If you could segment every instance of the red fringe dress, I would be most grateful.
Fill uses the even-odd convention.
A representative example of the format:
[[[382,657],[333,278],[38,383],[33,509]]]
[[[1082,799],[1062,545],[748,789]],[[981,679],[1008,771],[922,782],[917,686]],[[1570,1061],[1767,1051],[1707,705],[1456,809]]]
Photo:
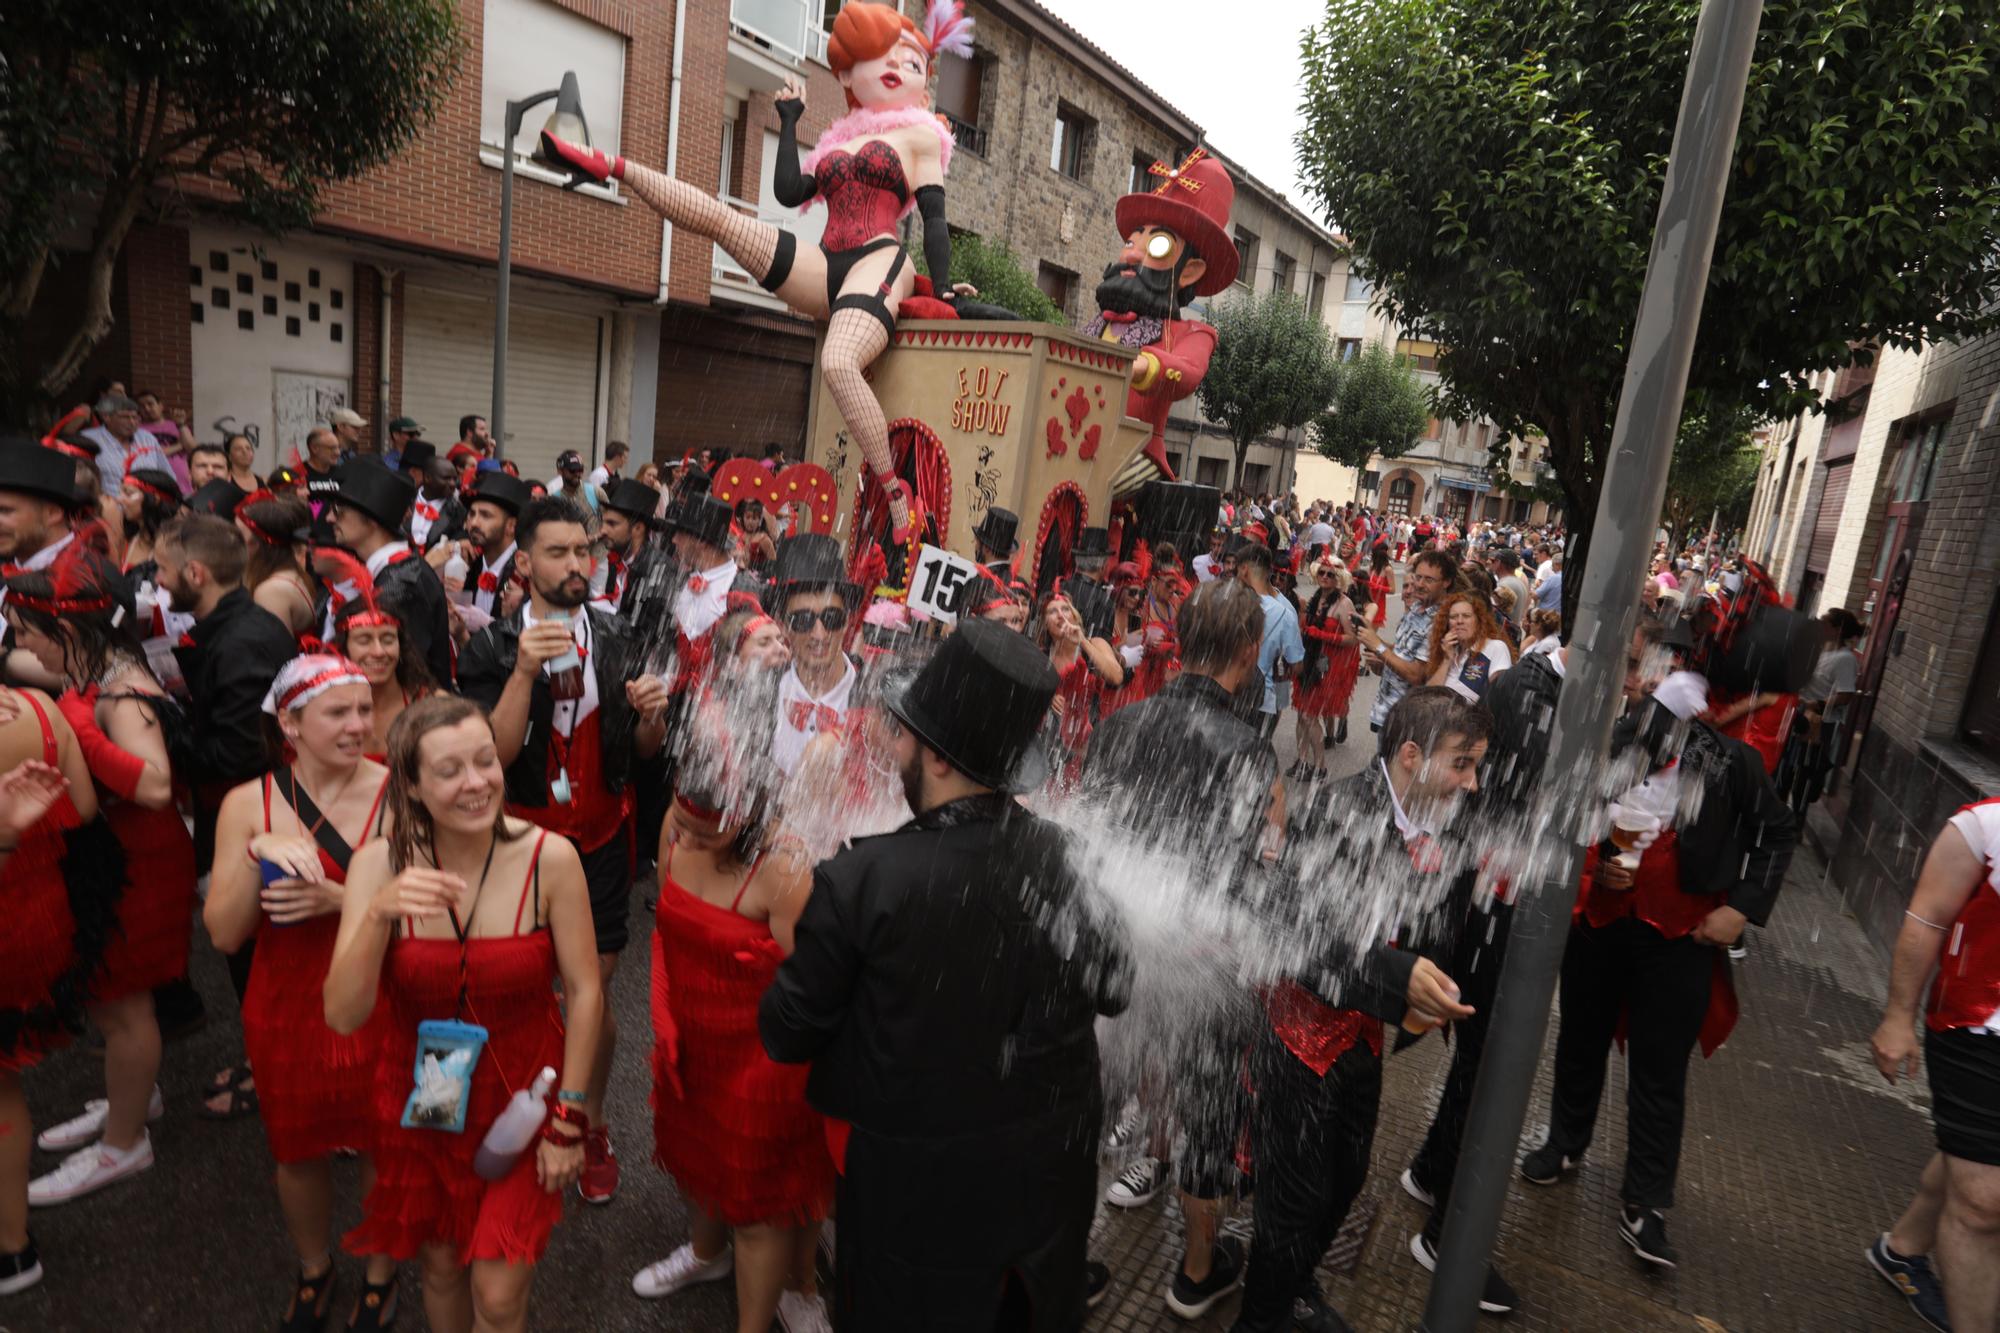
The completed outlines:
[[[36,825],[25,833],[0,874],[0,910],[5,912],[6,928],[0,931],[0,1072],[17,1073],[34,1066],[42,1056],[67,1044],[67,1031],[59,1023],[33,1020],[35,1010],[46,1020],[55,988],[74,961],[76,925],[62,868],[67,832],[82,823],[79,813],[65,793]],[[40,703],[32,696],[21,696],[34,710],[41,727],[44,762],[54,767],[60,762],[54,734]]]
[[[91,986],[92,1000],[113,1000],[152,989],[186,975],[196,894],[197,869],[193,839],[176,806],[152,809],[119,797],[100,782],[94,784],[108,825],[125,853],[128,875],[118,906],[117,926],[107,945],[103,966]],[[159,696],[125,693],[109,698],[137,698],[154,709],[164,731],[169,722],[160,714],[177,705]],[[94,685],[78,696],[83,707],[94,711],[99,692]]]
[[[705,1213],[730,1225],[803,1225],[827,1216],[834,1192],[834,1171],[823,1118],[806,1103],[807,1065],[778,1065],[765,1054],[758,1032],[758,1004],[784,957],[766,922],[747,919],[735,909],[756,870],[753,866],[728,910],[707,902],[672,879],[670,852],[658,901],[653,946],[651,1004],[656,1038],[653,1057],[655,1161]]]
[[[266,918],[260,922],[251,973],[241,1007],[245,1053],[254,1071],[261,1116],[272,1155],[281,1164],[318,1160],[339,1149],[369,1150],[373,1141],[370,1120],[380,1022],[374,1021],[350,1037],[337,1034],[325,1022],[323,993],[341,918],[327,913],[293,925],[276,925]],[[343,884],[351,849],[328,823],[317,832],[322,873]],[[262,779],[265,832],[270,832],[273,779],[269,773]],[[383,793],[379,791],[364,827],[375,827]]]
[[[410,1260],[426,1244],[449,1243],[463,1266],[482,1259],[534,1265],[540,1260],[563,1210],[562,1195],[544,1190],[537,1178],[537,1139],[498,1182],[481,1179],[472,1166],[480,1144],[517,1089],[528,1086],[543,1067],[563,1068],[565,1033],[554,986],[558,973],[552,935],[539,921],[539,859],[548,833],[539,830],[510,935],[467,939],[394,937],[384,963],[376,1017],[387,1019],[374,1068],[375,1184],[364,1201],[364,1220],[344,1238],[349,1252]],[[475,1066],[463,1132],[403,1127],[400,1122],[413,1082],[418,1024],[455,1016],[488,1029],[488,1040]],[[462,957],[466,988],[465,1007],[458,1009]]]
[[[1347,608],[1346,615],[1352,615],[1352,603],[1343,596],[1327,604],[1322,618],[1303,625],[1304,634],[1313,640],[1327,665],[1314,684],[1300,687],[1295,693],[1294,706],[1302,716],[1317,718],[1346,716],[1359,670],[1359,641],[1348,634],[1342,608]]]

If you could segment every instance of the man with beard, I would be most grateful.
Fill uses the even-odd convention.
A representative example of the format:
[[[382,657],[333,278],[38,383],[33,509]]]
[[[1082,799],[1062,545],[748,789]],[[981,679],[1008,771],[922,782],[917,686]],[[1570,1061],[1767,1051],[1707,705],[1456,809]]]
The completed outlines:
[[[1108,266],[1095,295],[1101,312],[1084,331],[1139,354],[1125,413],[1150,423],[1152,433],[1141,450],[1163,478],[1174,479],[1164,448],[1163,431],[1173,404],[1193,394],[1207,370],[1217,335],[1206,323],[1178,319],[1179,310],[1191,299],[1224,291],[1236,278],[1240,258],[1228,230],[1235,186],[1226,169],[1199,148],[1176,169],[1156,162],[1151,172],[1162,180],[1155,192],[1124,195],[1117,203],[1115,217],[1126,243],[1118,259]]]
[[[838,1185],[833,1325],[847,1330],[1078,1329],[1085,1318],[1085,1264],[1102,1108],[1094,1018],[1123,1011],[1129,975],[1120,929],[1094,912],[1058,829],[1018,805],[1012,794],[1038,788],[1047,768],[1036,736],[1059,684],[1055,669],[1026,638],[987,621],[964,620],[915,678],[884,688],[895,761],[915,818],[894,833],[863,839],[817,866],[791,953],[762,997],[758,1021],[765,1050],[777,1062],[811,1065],[806,1096],[816,1109],[851,1126]]]
[[[612,486],[603,508],[601,534],[606,542],[606,577],[601,599],[629,621],[637,618],[643,601],[656,599],[666,590],[659,566],[669,562],[665,552],[648,541],[660,495],[655,489],[633,479],[618,479]]]
[[[585,510],[567,498],[545,497],[526,504],[515,527],[529,585],[527,603],[472,636],[460,660],[460,692],[488,709],[505,777],[508,812],[571,839],[580,854],[589,888],[602,980],[608,987],[628,938],[628,911],[634,852],[630,779],[635,759],[657,754],[665,735],[666,686],[656,678],[638,674],[638,646],[625,622],[605,609],[588,605],[593,549]],[[616,1044],[616,1024],[607,1008],[583,1110],[590,1120],[579,1193],[587,1203],[608,1204],[618,1190],[619,1172],[604,1113],[604,1097]]]
[[[471,590],[469,605],[488,618],[501,618],[511,613],[517,604],[510,592],[518,594],[521,576],[516,563],[516,518],[532,497],[527,484],[504,472],[495,470],[481,473],[469,504],[464,524],[465,537],[454,546],[435,547],[426,558],[440,572],[455,552],[468,566],[463,585],[447,588],[454,593]],[[486,620],[480,620],[476,628],[483,628]]]
[[[403,651],[422,659],[433,680],[445,686],[454,678],[448,601],[438,576],[401,536],[417,491],[406,477],[380,466],[348,466],[341,470],[341,487],[331,507],[335,539],[365,564],[382,604],[401,624]],[[332,643],[335,634],[334,617],[341,597],[356,595],[354,590],[337,587],[328,607],[322,639]]]

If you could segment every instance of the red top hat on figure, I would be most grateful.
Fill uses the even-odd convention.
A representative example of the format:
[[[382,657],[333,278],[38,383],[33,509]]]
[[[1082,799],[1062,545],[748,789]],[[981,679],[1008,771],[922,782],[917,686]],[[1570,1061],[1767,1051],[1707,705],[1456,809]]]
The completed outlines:
[[[1213,295],[1226,289],[1236,279],[1240,257],[1228,230],[1235,186],[1226,169],[1203,149],[1197,149],[1176,168],[1157,162],[1148,170],[1161,181],[1155,190],[1124,195],[1117,203],[1114,217],[1120,234],[1127,237],[1142,227],[1155,226],[1171,230],[1185,241],[1193,254],[1204,261],[1205,270],[1190,286],[1196,296]]]

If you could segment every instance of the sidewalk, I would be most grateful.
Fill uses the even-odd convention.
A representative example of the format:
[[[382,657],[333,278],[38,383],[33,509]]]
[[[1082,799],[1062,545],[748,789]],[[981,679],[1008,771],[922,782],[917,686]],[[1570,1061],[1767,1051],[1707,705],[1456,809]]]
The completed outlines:
[[[1495,1260],[1520,1291],[1524,1305],[1504,1325],[1517,1330],[1633,1331],[1721,1329],[1736,1333],[1919,1329],[1914,1316],[1862,1259],[1863,1248],[1899,1214],[1932,1147],[1926,1083],[1889,1087],[1875,1070],[1864,1046],[1878,1018],[1888,966],[1840,909],[1820,859],[1802,845],[1769,930],[1751,933],[1751,954],[1735,969],[1743,1016],[1731,1039],[1711,1060],[1694,1060],[1677,1206],[1668,1216],[1681,1267],[1660,1277],[1636,1260],[1617,1235],[1618,1185],[1624,1151],[1623,1060],[1613,1059],[1596,1141],[1584,1166],[1564,1184],[1544,1189],[1514,1180]],[[1428,1040],[1389,1060],[1371,1178],[1323,1273],[1330,1298],[1360,1333],[1414,1330],[1422,1315],[1429,1279],[1405,1248],[1424,1211],[1396,1183],[1427,1127],[1445,1068],[1443,1043]],[[1102,1209],[1092,1252],[1113,1267],[1115,1286],[1089,1327],[1104,1330],[1227,1328],[1237,1314],[1235,1298],[1192,1327],[1168,1315],[1161,1297],[1180,1246],[1179,1208],[1165,1194],[1132,1215]],[[1525,1147],[1539,1143],[1547,1115],[1550,1057],[1545,1055],[1528,1115]],[[1359,1241],[1359,1265],[1342,1270],[1338,1260]]]

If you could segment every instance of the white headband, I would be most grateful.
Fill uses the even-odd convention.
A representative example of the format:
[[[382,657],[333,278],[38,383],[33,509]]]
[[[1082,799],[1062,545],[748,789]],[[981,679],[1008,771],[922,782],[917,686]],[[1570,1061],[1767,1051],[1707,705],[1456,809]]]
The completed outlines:
[[[311,654],[297,657],[286,663],[277,674],[262,703],[262,711],[272,715],[303,708],[314,698],[328,689],[349,684],[369,684],[359,667],[344,657],[331,654]]]

